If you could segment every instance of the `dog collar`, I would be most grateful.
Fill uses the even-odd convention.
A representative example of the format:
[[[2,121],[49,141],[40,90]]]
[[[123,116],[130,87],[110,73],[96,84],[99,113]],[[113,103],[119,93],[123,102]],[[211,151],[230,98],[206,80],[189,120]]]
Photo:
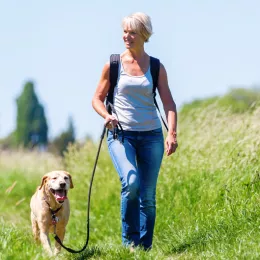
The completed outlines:
[[[51,215],[52,219],[52,224],[55,225],[56,225],[59,220],[59,219],[55,214],[60,210],[62,206],[61,207],[57,209],[54,211],[50,208]]]
[[[57,212],[61,209],[63,205],[62,205],[57,209],[55,210],[51,209],[50,204],[46,201],[48,200],[45,200],[47,204],[48,204],[52,219],[52,224],[55,225],[56,225],[59,220],[57,216],[56,215]]]

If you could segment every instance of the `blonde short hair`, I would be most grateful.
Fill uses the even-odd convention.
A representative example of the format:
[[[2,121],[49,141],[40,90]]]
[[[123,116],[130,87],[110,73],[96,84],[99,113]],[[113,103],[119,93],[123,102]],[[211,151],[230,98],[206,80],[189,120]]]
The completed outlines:
[[[125,26],[129,26],[131,29],[132,30],[144,37],[145,42],[148,42],[150,37],[152,34],[153,33],[152,28],[151,20],[149,16],[143,13],[139,12],[137,12],[125,17],[122,22],[123,29]]]

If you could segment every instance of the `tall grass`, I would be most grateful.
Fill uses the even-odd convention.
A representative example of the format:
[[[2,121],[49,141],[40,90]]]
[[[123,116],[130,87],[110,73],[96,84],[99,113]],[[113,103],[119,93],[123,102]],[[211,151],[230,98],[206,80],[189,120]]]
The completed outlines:
[[[164,158],[160,173],[157,189],[157,214],[153,248],[149,253],[137,250],[133,255],[121,246],[120,221],[120,182],[110,160],[105,142],[102,147],[94,180],[91,201],[90,228],[90,242],[85,252],[78,255],[71,255],[63,250],[60,259],[258,259],[260,255],[260,205],[259,201],[260,189],[260,108],[258,104],[252,109],[237,113],[229,107],[221,105],[217,99],[207,104],[183,109],[179,116],[179,149],[173,156]],[[71,215],[66,234],[64,243],[75,249],[80,249],[86,238],[86,211],[89,182],[93,167],[98,145],[88,142],[80,149],[75,146],[70,147],[63,166],[59,158],[48,157],[36,153],[32,154],[21,153],[1,154],[0,165],[0,214],[1,218],[0,241],[0,259],[47,259],[41,247],[35,245],[32,239],[29,216],[29,200],[44,173],[53,169],[65,167],[72,175],[75,188],[70,191]]]

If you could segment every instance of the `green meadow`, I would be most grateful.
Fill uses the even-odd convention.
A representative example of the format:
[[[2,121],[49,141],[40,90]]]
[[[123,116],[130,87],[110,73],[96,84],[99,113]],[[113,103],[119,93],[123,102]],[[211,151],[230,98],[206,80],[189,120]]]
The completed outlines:
[[[195,101],[182,107],[178,116],[178,138],[179,146],[176,153],[169,157],[164,156],[157,187],[157,214],[153,248],[150,252],[144,252],[138,248],[133,254],[121,246],[120,199],[120,182],[109,157],[105,139],[103,142],[97,166],[92,190],[90,220],[90,240],[87,248],[82,254],[71,254],[62,249],[61,253],[56,259],[203,259],[260,259],[260,115],[259,92],[249,92],[240,90],[231,92],[225,96]],[[81,249],[86,239],[86,214],[88,193],[90,180],[99,143],[86,142],[83,146],[70,146],[63,160],[50,154],[24,151],[0,151],[0,259],[49,259],[40,246],[35,244],[32,237],[29,206],[30,198],[46,172],[56,169],[65,169],[71,173],[75,187],[69,191],[71,214],[65,237],[64,244],[76,250]],[[53,246],[55,239],[50,235]]]

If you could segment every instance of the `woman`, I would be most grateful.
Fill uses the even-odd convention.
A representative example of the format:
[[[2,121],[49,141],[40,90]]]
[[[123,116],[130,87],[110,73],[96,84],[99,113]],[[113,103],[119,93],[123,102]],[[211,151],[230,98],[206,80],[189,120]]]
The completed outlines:
[[[120,56],[120,60],[118,81],[114,91],[114,112],[111,116],[106,109],[104,103],[107,94],[110,87],[109,78],[110,64],[108,63],[104,66],[99,84],[93,97],[92,104],[97,113],[105,119],[104,124],[109,128],[107,139],[108,146],[111,157],[115,167],[119,175],[122,187],[121,196],[122,238],[123,244],[132,248],[139,245],[146,250],[151,249],[154,226],[155,222],[156,206],[155,196],[157,179],[164,151],[164,145],[162,127],[154,103],[152,78],[150,70],[150,56],[144,51],[144,43],[148,41],[152,33],[152,27],[150,17],[143,13],[135,13],[123,19],[123,39],[126,49]],[[169,89],[166,70],[161,63],[158,81],[158,89],[164,108],[169,128],[165,142],[166,155],[168,156],[175,152],[177,145],[176,133],[177,123],[177,117],[176,106]],[[118,139],[113,138],[113,129],[120,123],[123,130],[118,132]],[[122,143],[122,136],[124,136],[124,140]]]

